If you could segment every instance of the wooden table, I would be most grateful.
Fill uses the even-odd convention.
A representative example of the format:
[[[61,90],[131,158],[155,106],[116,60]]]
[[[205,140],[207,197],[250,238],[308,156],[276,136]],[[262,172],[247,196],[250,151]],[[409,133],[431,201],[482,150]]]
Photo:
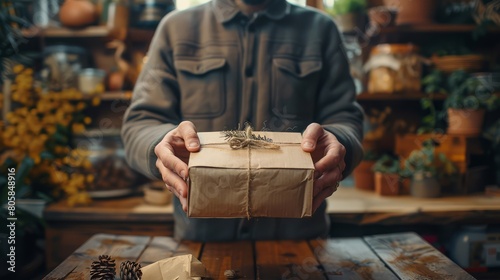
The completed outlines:
[[[328,212],[333,223],[343,223],[355,225],[400,225],[431,224],[441,225],[450,223],[467,224],[500,224],[500,197],[487,197],[481,194],[470,196],[447,197],[430,199],[419,199],[408,196],[388,197],[381,197],[372,192],[361,191],[351,187],[342,187],[328,199]],[[172,206],[155,206],[146,204],[142,197],[133,196],[118,199],[94,200],[92,205],[84,207],[68,207],[63,201],[48,206],[43,214],[46,222],[46,263],[49,270],[53,269],[83,243],[95,233],[126,234],[133,232],[138,235],[150,235],[173,236],[173,223]]]
[[[95,235],[80,247],[54,270],[43,279],[89,279],[90,265],[100,254],[106,254],[115,259],[117,268],[125,260],[138,261],[144,266],[165,258],[185,254],[191,254],[202,262],[213,279],[225,279],[224,274],[225,270],[236,270],[241,279],[418,279],[475,279],[414,233],[407,233],[369,236],[362,238],[323,239],[304,241],[243,241],[219,243],[178,242],[169,237],[134,236],[101,234]]]

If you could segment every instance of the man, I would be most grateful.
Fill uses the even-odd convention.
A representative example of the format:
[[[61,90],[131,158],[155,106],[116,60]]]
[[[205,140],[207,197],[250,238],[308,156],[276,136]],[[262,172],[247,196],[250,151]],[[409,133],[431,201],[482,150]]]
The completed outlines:
[[[355,90],[338,30],[330,18],[312,9],[295,6],[283,0],[214,0],[203,5],[168,15],[158,27],[148,54],[148,60],[135,88],[132,103],[125,116],[122,134],[129,162],[136,169],[153,178],[161,178],[178,199],[174,200],[175,236],[179,238],[198,240],[264,239],[300,239],[327,235],[329,228],[325,199],[335,191],[339,181],[353,169],[361,159],[362,111],[355,101]],[[187,162],[190,154],[201,149],[196,131],[216,131],[235,128],[248,121],[257,130],[292,131],[303,132],[302,150],[312,153],[316,168],[313,205],[315,212],[312,218],[300,219],[191,219],[186,216],[188,187],[185,180],[188,176]]]

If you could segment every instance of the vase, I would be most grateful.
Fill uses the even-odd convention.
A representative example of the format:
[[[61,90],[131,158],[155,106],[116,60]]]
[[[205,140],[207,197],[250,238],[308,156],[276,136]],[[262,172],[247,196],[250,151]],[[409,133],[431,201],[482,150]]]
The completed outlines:
[[[441,193],[441,187],[439,183],[435,177],[429,172],[417,172],[413,174],[413,176],[410,185],[410,194],[415,197],[426,198],[430,198],[439,197]]]
[[[372,170],[372,168],[375,163],[375,161],[368,160],[364,160],[354,169],[353,174],[355,185],[356,188],[361,190],[372,191],[374,190],[374,184],[375,186],[374,177],[374,173]]]
[[[399,174],[375,172],[375,190],[377,194],[384,196],[395,196],[399,195],[400,187],[400,178]]]
[[[485,111],[484,109],[474,110],[463,110],[450,108],[447,110],[448,114],[448,126],[447,133],[453,135],[459,135],[472,137],[479,136],[481,132],[484,119]]]

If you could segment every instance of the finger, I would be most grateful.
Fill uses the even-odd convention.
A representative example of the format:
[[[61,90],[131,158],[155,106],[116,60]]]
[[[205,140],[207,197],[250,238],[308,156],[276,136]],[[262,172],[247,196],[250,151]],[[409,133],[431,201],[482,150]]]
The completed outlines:
[[[167,185],[166,185],[169,190],[178,198],[180,202],[184,212],[187,212],[187,200],[188,199],[184,198],[177,193],[176,189],[171,187]]]
[[[182,121],[177,128],[179,134],[182,139],[184,139],[185,145],[187,150],[191,152],[195,152],[199,151],[200,147],[200,144],[196,129],[193,123],[189,121]]]
[[[188,167],[186,163],[182,160],[173,154],[172,150],[171,145],[167,144],[162,148],[161,146],[158,146],[154,149],[158,159],[162,162],[163,166],[174,172],[181,178],[184,180],[188,177]]]
[[[326,188],[316,196],[314,197],[313,202],[313,213],[318,209],[321,204],[325,199],[333,194],[337,189],[336,185],[329,187]]]
[[[321,173],[328,172],[326,171],[332,170],[338,166],[344,164],[343,161],[345,154],[345,148],[339,142],[337,146],[337,144],[331,144],[326,150],[325,156],[318,160],[315,164],[315,170],[319,171]]]
[[[187,196],[187,183],[171,170],[164,166],[162,162],[158,160],[157,161],[157,167],[161,173],[163,182],[169,186],[175,189],[179,195],[179,199],[188,197]]]
[[[338,179],[340,175],[341,177],[339,170],[338,172],[338,169],[331,172],[324,173],[321,177],[314,182],[313,192],[313,196],[314,196],[318,195],[321,191],[328,187],[336,184],[336,183],[340,181]]]
[[[318,139],[323,135],[324,135],[324,131],[322,127],[318,124],[316,123],[311,123],[306,129],[303,134],[303,139],[301,144],[302,148],[305,152],[312,152],[315,150]]]

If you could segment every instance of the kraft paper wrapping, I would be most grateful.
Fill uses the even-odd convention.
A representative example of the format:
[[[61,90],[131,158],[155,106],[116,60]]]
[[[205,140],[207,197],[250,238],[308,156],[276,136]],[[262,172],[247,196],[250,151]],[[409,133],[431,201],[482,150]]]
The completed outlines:
[[[192,153],[189,160],[189,176],[188,217],[234,218],[239,217],[280,217],[297,218],[308,217],[312,215],[313,184],[314,166],[310,154],[303,151],[300,145],[302,138],[301,133],[253,132],[272,139],[274,143],[280,146],[279,150],[247,147],[237,150],[231,149],[220,132],[198,133],[202,147],[199,153]]]
[[[200,279],[203,277],[209,277],[209,276],[205,268],[201,262],[190,254],[164,259],[144,267],[141,270],[143,274],[141,279],[152,280],[191,280]]]

